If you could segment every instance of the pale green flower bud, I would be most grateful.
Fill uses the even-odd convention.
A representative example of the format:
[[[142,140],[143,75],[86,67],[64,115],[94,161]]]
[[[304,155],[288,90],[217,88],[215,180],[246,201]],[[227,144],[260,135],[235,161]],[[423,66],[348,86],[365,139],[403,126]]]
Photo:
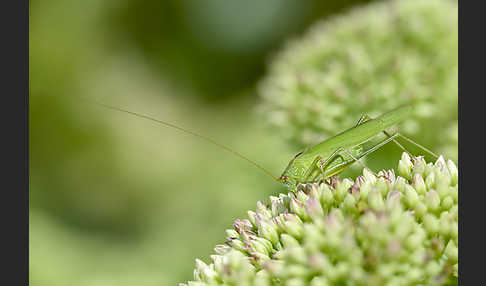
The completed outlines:
[[[305,187],[305,191],[299,191],[295,193],[295,196],[297,200],[301,202],[305,202],[308,198],[307,192],[310,192],[310,184],[306,184]]]
[[[343,209],[348,212],[354,213],[358,212],[358,209],[356,207],[356,200],[354,196],[350,194],[347,194],[344,200],[343,205]]]
[[[399,162],[398,167],[398,171],[399,175],[407,179],[411,179],[412,173],[413,164],[412,164],[410,156],[406,153],[404,152],[403,151],[401,160]]]
[[[453,187],[450,187],[449,192],[449,196],[451,196],[452,200],[453,198],[455,204],[459,203],[458,202],[458,192],[457,185]]]
[[[322,191],[321,200],[323,204],[323,205],[326,209],[334,204],[334,197],[332,192],[329,186],[323,184],[322,187]]]
[[[270,276],[266,270],[261,270],[257,272],[255,277],[254,286],[271,286],[270,277]]]
[[[252,211],[249,211],[247,212],[249,220],[252,224],[254,226],[256,226],[256,213]]]
[[[370,182],[369,183],[374,185],[375,184],[377,179],[375,175],[369,169],[365,168],[363,170],[363,176],[366,182]]]
[[[425,203],[426,205],[428,210],[434,212],[438,211],[440,206],[440,198],[438,193],[434,190],[430,190],[426,195],[425,199]]]
[[[405,192],[407,184],[409,186],[408,182],[403,178],[402,177],[398,177],[393,184],[391,188],[393,189],[401,192]]]
[[[248,252],[252,253],[256,252],[262,254],[266,256],[269,256],[272,250],[272,248],[270,244],[268,248],[268,245],[262,241],[263,239],[255,237],[249,240],[249,247],[250,251]]]
[[[386,179],[382,177],[379,177],[376,182],[374,187],[375,187],[374,189],[379,191],[380,192],[383,197],[391,187],[391,182]]]
[[[413,268],[406,272],[405,273],[405,279],[409,282],[406,284],[412,284],[416,283],[421,280],[420,279],[422,275],[422,273],[419,269],[415,268]]]
[[[247,248],[244,242],[238,239],[232,239],[228,241],[228,245],[235,249],[240,251],[245,252],[247,251]]]
[[[281,260],[269,260],[271,261],[266,261],[263,263],[263,267],[269,274],[273,276],[280,277],[285,275],[286,268],[285,267],[285,262]]]
[[[259,220],[257,218],[258,233],[260,236],[266,239],[272,243],[272,244],[276,245],[279,240],[278,237],[278,231],[277,226],[272,220],[264,219]]]
[[[224,272],[224,267],[225,257],[221,255],[210,255],[211,260],[214,266],[214,270],[218,273],[220,273]]]
[[[412,209],[416,207],[418,202],[419,202],[419,197],[417,193],[414,188],[409,185],[408,184],[405,188],[404,195],[404,199],[407,205]]]
[[[457,185],[458,181],[458,170],[455,164],[450,160],[448,160],[447,163],[447,168],[448,168],[451,175],[451,185]]]
[[[303,224],[301,220],[296,216],[292,214],[288,214],[284,216],[285,218],[284,223],[283,221],[283,226],[286,232],[296,238],[300,238],[302,236],[303,232]]]
[[[286,234],[282,234],[280,238],[282,243],[285,248],[289,248],[298,247],[300,246],[300,244],[297,239],[296,240],[293,236]]]
[[[217,275],[216,271],[202,261],[198,259],[196,259],[196,264],[194,272],[194,276],[196,280],[198,280],[211,283],[215,282],[216,279],[218,275]]]
[[[230,247],[226,245],[216,245],[216,248],[215,246],[214,250],[217,254],[222,255],[226,254],[227,252],[231,250],[231,247]]]
[[[425,183],[428,189],[431,189],[435,187],[435,176],[436,178],[435,172],[430,172],[427,176],[425,180]]]
[[[322,253],[316,252],[312,254],[310,254],[308,260],[308,264],[312,270],[316,273],[320,273],[322,270],[331,266],[331,263],[326,255]]]
[[[415,175],[419,175],[420,177],[424,176],[426,163],[423,157],[415,157],[415,160],[414,165],[412,169],[412,173]]]
[[[271,202],[271,209],[272,217],[278,216],[279,214],[283,212],[286,208],[282,199],[280,198],[271,196],[270,198]]]
[[[240,238],[240,236],[238,232],[236,230],[232,229],[228,229],[224,232],[226,232],[226,235],[228,239],[231,238]]]
[[[423,219],[423,218],[426,214],[427,213],[427,209],[426,205],[422,202],[418,202],[415,207],[414,214],[418,219]]]
[[[389,210],[391,210],[395,208],[401,208],[401,193],[398,191],[390,191],[387,196],[386,203],[386,208]]]
[[[427,274],[429,277],[433,277],[439,274],[442,268],[438,261],[432,260],[428,262],[425,268],[425,270]]]
[[[456,220],[455,222],[453,222],[451,227],[450,229],[450,233],[451,237],[456,241],[457,244],[458,234],[458,224]]]
[[[448,237],[452,232],[453,222],[453,217],[449,212],[445,211],[446,212],[442,212],[439,219],[440,228],[439,230],[440,234],[444,237]]]
[[[415,174],[413,177],[412,181],[412,185],[418,194],[423,195],[425,194],[427,188],[425,184],[425,182],[423,178],[420,174]]]
[[[346,178],[345,178],[341,183],[337,184],[335,191],[337,199],[342,202],[348,193],[348,191],[354,183],[354,182]]]
[[[458,262],[458,248],[452,240],[450,240],[445,249],[444,253],[451,262],[452,263],[454,264]]]
[[[454,200],[449,196],[446,197],[442,200],[441,205],[442,210],[448,210],[453,206],[454,202]]]
[[[315,200],[320,204],[322,203],[320,201],[322,196],[322,191],[323,191],[321,187],[320,186],[316,184],[311,190],[309,194],[309,198],[311,198]]]
[[[376,211],[379,211],[384,210],[385,205],[384,202],[382,195],[380,191],[376,189],[374,189],[369,193],[368,198],[368,204],[370,208]]]
[[[268,218],[272,217],[272,215],[271,211],[267,208],[263,202],[259,201],[258,203],[257,201],[257,206],[256,213]]]
[[[413,250],[421,246],[426,237],[426,236],[425,232],[421,231],[417,231],[419,232],[416,232],[407,237],[405,241],[405,245],[409,250]]]
[[[368,199],[368,195],[371,190],[373,187],[372,183],[368,181],[367,181],[363,183],[362,183],[360,187],[360,198],[365,201]]]
[[[296,247],[288,248],[286,251],[286,258],[291,261],[301,264],[305,264],[307,259],[307,256],[304,249],[301,247],[300,246]]]
[[[424,178],[426,178],[432,173],[434,173],[434,164],[432,163],[427,163],[425,167],[424,174],[423,173]],[[430,188],[435,187],[431,184],[427,184],[427,180],[425,180],[426,182],[427,187]],[[432,184],[435,179],[435,177],[434,177],[432,182]]]
[[[424,219],[423,223],[426,230],[429,234],[430,235],[434,235],[438,233],[439,231],[439,221],[435,216],[430,214],[426,214],[424,218]]]

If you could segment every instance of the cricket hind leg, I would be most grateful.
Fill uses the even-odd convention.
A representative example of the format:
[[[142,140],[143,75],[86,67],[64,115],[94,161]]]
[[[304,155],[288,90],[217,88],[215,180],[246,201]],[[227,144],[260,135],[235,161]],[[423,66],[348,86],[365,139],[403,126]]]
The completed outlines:
[[[367,114],[363,114],[360,118],[355,126],[358,126],[374,118],[371,117]]]
[[[367,150],[361,154],[360,154],[359,158],[354,157],[349,151],[343,148],[344,153],[345,152],[352,157],[353,160],[359,162],[367,169],[373,174],[377,177],[378,177],[378,175],[360,161],[358,160],[361,158],[377,150],[386,144],[392,141],[397,141],[394,139],[400,135],[397,133],[395,133],[381,142],[377,144],[368,150]]]
[[[405,140],[409,143],[415,146],[424,151],[430,155],[431,155],[436,158],[440,157],[430,150],[418,143],[398,132],[395,133],[395,134]],[[365,114],[361,116],[356,125],[357,126],[366,122],[372,119],[374,119],[367,114]],[[392,141],[405,152],[412,157],[416,157],[410,152],[401,144],[396,140],[394,138]],[[386,130],[382,131],[388,138],[390,138],[394,135],[390,135]]]
[[[367,114],[363,114],[358,121],[356,125],[357,126],[366,122],[373,119],[372,117]],[[412,157],[414,157],[405,147],[396,140],[394,139],[391,140],[400,148],[405,152]],[[387,131],[383,130],[382,132],[389,138],[390,138],[394,135],[390,135]],[[415,142],[410,142],[413,144],[415,144]],[[426,148],[422,148],[424,149],[428,151]],[[421,146],[417,143],[416,145],[417,145]],[[401,136],[403,137],[403,135],[398,135]],[[408,141],[407,139],[404,138],[404,139]],[[409,142],[413,140],[409,139],[410,140]],[[432,151],[431,154],[433,154]]]
[[[435,153],[423,146],[409,138],[405,136],[400,133],[396,132],[398,133],[394,133],[398,136],[410,143],[422,150],[436,158],[437,160],[439,156],[435,154]]]

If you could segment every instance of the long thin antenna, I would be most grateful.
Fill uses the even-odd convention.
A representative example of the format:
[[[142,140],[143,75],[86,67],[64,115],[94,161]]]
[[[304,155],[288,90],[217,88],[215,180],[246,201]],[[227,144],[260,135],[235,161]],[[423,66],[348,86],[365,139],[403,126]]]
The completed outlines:
[[[210,138],[192,131],[185,129],[175,125],[152,117],[142,114],[130,111],[120,108],[112,106],[93,100],[83,99],[85,101],[99,105],[108,109],[130,114],[138,117],[153,121],[175,129],[202,139],[229,152],[245,160],[253,165],[278,182],[278,178],[274,176],[268,171],[253,161],[241,154],[222,144],[221,144]]]

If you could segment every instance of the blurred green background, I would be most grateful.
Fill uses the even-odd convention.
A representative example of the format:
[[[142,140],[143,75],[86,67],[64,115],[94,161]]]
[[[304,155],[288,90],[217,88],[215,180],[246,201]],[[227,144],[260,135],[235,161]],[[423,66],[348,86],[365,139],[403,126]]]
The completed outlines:
[[[30,42],[31,95],[30,102],[30,285],[170,285],[191,279],[195,257],[208,257],[215,244],[221,243],[225,229],[254,206],[256,202],[283,189],[252,166],[198,139],[147,121],[84,103],[76,98],[82,96],[169,121],[211,137],[254,159],[277,175],[281,172],[290,157],[299,150],[288,148],[277,135],[264,128],[254,110],[258,100],[254,85],[264,73],[266,58],[289,37],[297,35],[318,18],[338,12],[360,1],[338,1],[324,4],[319,1],[106,1],[48,1],[31,1]]]
[[[251,165],[199,139],[142,119],[83,102],[80,97],[98,101],[168,121],[210,137],[244,154],[278,176],[290,160],[300,149],[285,142],[280,134],[262,123],[266,119],[256,111],[261,99],[257,94],[257,83],[265,76],[269,58],[289,40],[302,34],[318,19],[325,19],[366,1],[302,1],[282,0],[260,1],[215,0],[201,1],[174,1],[97,0],[75,1],[46,0],[31,1],[30,36],[30,285],[172,285],[192,279],[194,259],[201,256],[207,262],[214,246],[223,242],[224,230],[261,200],[286,190]]]

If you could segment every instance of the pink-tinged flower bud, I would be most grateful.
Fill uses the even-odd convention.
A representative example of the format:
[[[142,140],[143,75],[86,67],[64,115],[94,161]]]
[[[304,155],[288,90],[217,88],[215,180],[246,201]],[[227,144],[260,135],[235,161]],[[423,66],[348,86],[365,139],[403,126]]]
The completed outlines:
[[[308,220],[309,218],[305,210],[304,205],[303,203],[295,198],[292,198],[291,202],[290,203],[290,211],[296,214],[301,218],[304,220]]]
[[[256,213],[258,214],[269,218],[272,217],[271,211],[267,208],[263,202],[259,201],[257,202],[257,206]]]
[[[316,199],[311,197],[305,203],[305,209],[309,217],[310,217],[313,219],[318,219],[319,217],[323,217],[324,214],[323,211],[320,201]]]

